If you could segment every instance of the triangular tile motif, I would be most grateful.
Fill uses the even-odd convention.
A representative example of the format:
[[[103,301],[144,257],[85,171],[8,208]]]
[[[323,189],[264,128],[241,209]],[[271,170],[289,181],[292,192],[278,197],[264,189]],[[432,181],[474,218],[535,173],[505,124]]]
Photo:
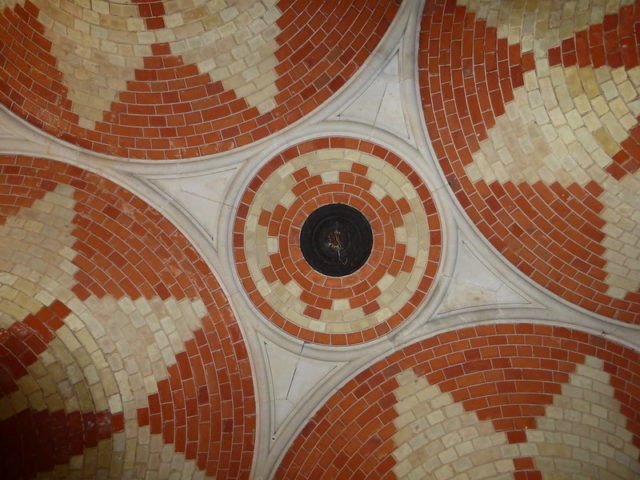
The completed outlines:
[[[393,421],[397,431],[393,438],[398,447],[392,454],[397,463],[393,470],[398,478],[428,478],[431,474],[442,479],[465,473],[472,478],[512,479],[531,478],[537,474],[544,478],[557,473],[582,475],[586,478],[632,478],[640,473],[639,449],[631,443],[632,432],[624,428],[627,421],[620,411],[622,406],[615,398],[610,375],[604,371],[604,361],[594,357],[586,357],[584,364],[579,364],[553,389],[553,374],[547,375],[549,383],[546,392],[553,395],[537,398],[523,389],[525,383],[543,378],[544,367],[534,377],[518,379],[511,374],[509,382],[510,390],[502,389],[501,395],[521,398],[514,403],[501,405],[502,414],[508,411],[523,413],[528,410],[537,416],[530,419],[522,418],[524,430],[504,431],[505,419],[497,412],[492,416],[487,416],[486,410],[476,410],[454,400],[461,392],[444,392],[410,370],[400,373],[395,395],[399,402],[394,407],[399,416]],[[498,400],[489,396],[489,404],[500,405]]]
[[[633,324],[640,324],[640,218],[635,214],[640,206],[637,193],[640,183],[639,111],[640,57],[636,32],[640,11],[638,2],[616,1],[596,6],[595,2],[540,4],[525,8],[512,2],[453,1],[437,0],[424,7],[419,43],[418,70],[424,119],[433,148],[448,183],[466,213],[493,246],[524,274],[561,298],[597,314]]]
[[[176,2],[137,0],[133,2],[83,2],[66,10],[55,3],[38,0],[5,1],[0,16],[0,103],[35,126],[59,138],[93,151],[123,158],[162,160],[189,158],[225,152],[265,138],[300,120],[339,91],[373,53],[400,9],[400,0],[372,4],[365,0],[329,2],[302,2],[294,0],[264,0],[252,2]]]
[[[635,478],[640,474],[640,409],[636,399],[640,355],[635,351],[595,335],[559,327],[516,323],[478,326],[445,332],[410,345],[384,358],[361,372],[331,396],[302,430],[286,454],[275,475],[275,479],[296,478],[491,478],[522,480],[546,477],[553,472],[578,473],[587,478]]]
[[[248,476],[252,460],[255,429],[255,408],[251,370],[240,330],[220,285],[196,250],[169,220],[130,192],[94,173],[52,160],[3,155],[0,162],[0,194],[0,243],[2,247],[0,285],[0,394],[2,463],[9,466],[11,478],[30,478],[34,470],[55,471],[55,477],[137,477],[139,472],[162,476],[159,472],[193,478],[215,475],[230,478]],[[43,451],[37,462],[24,463],[32,458],[27,443],[36,444]],[[17,431],[24,435],[15,443],[9,438]]]

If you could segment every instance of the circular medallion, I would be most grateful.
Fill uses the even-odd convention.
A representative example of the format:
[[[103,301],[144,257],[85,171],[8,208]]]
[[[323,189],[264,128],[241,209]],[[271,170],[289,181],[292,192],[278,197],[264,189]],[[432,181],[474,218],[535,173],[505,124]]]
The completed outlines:
[[[258,173],[243,194],[234,226],[234,253],[239,277],[251,301],[270,322],[299,338],[321,344],[344,345],[366,342],[382,336],[397,327],[415,311],[427,294],[437,270],[441,251],[440,221],[430,193],[417,174],[396,155],[374,144],[353,139],[329,138],[306,142],[288,149],[269,161]]]
[[[314,211],[305,221],[301,230],[300,245],[305,260],[317,271],[328,276],[341,277],[354,272],[364,265],[370,254],[373,242],[372,232],[368,220],[356,209],[344,204],[329,204],[321,207]]]

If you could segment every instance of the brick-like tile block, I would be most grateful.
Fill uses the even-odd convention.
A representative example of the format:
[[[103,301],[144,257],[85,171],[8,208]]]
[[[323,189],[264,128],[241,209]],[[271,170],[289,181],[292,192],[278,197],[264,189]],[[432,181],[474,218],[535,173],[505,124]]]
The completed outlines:
[[[629,323],[640,323],[640,201],[637,193],[640,186],[638,132],[640,77],[638,35],[640,8],[637,2],[609,2],[604,7],[595,2],[540,4],[530,8],[511,2],[441,1],[427,3],[423,15],[418,65],[421,97],[427,129],[448,183],[471,220],[494,247],[531,279],[568,301],[602,315]]]
[[[276,478],[444,478],[544,478],[559,471],[567,475],[580,473],[588,478],[634,478],[640,471],[640,354],[603,337],[565,328],[521,323],[478,326],[443,333],[408,346],[379,361],[350,380],[320,408],[294,441],[277,470]]]
[[[76,167],[50,160],[17,156],[0,156],[0,245],[7,254],[0,257],[0,436],[6,468],[14,478],[31,478],[38,472],[52,471],[55,477],[125,476],[145,472],[150,475],[183,475],[191,477],[248,478],[252,462],[255,427],[255,406],[252,375],[242,335],[226,298],[212,272],[188,240],[167,219],[136,196],[104,178]],[[38,445],[43,457],[34,463],[29,445]]]
[[[374,2],[363,0],[342,0],[330,2],[309,2],[305,0],[263,0],[252,2],[178,2],[174,1],[88,2],[64,8],[55,3],[39,0],[6,1],[0,15],[0,103],[31,123],[64,140],[101,153],[139,159],[179,159],[217,153],[254,142],[284,128],[315,109],[343,86],[373,52],[396,14],[401,0]]]
[[[294,336],[312,342],[335,345],[346,345],[370,341],[394,329],[413,313],[425,297],[437,272],[441,251],[440,221],[430,193],[418,175],[398,156],[377,145],[356,139],[331,137],[309,141],[287,149],[269,161],[254,177],[243,194],[234,225],[234,252],[239,276],[252,302],[268,320]],[[314,270],[305,260],[300,247],[300,232],[306,218],[319,207],[330,204],[346,204],[358,210],[369,220],[373,235],[373,249],[365,264],[355,272],[342,277],[331,277]]]
[[[61,302],[56,299],[50,306],[40,309],[36,314],[26,316],[23,321],[13,323],[2,331],[0,335],[0,363],[3,367],[0,382],[1,390],[4,396],[19,389],[15,381],[27,374],[26,368],[38,359],[38,355],[47,349],[47,344],[56,337],[55,331],[64,325],[63,319],[72,312]]]
[[[10,478],[34,478],[38,472],[52,471],[55,466],[68,463],[71,456],[82,454],[85,448],[95,447],[99,440],[108,439],[114,431],[123,431],[123,420],[121,412],[114,415],[107,411],[82,413],[78,411],[73,412],[24,409],[9,417],[6,411],[0,412],[0,462],[3,466],[3,474]],[[23,322],[15,322],[0,334],[0,395],[5,398],[20,389],[16,381],[28,374],[27,368],[37,361],[39,355],[46,351],[49,342],[56,338],[55,331],[64,325],[63,319],[72,312],[62,303],[56,300],[53,304],[25,318]]]
[[[114,415],[109,412],[86,413],[74,412],[68,413],[62,410],[56,412],[23,410],[15,415],[4,420],[0,420],[0,457],[3,467],[2,471],[5,478],[19,479],[36,478],[39,472],[50,472],[58,465],[68,464],[72,456],[82,454],[85,449],[97,446],[99,441],[110,438],[113,431],[123,430],[122,412]]]

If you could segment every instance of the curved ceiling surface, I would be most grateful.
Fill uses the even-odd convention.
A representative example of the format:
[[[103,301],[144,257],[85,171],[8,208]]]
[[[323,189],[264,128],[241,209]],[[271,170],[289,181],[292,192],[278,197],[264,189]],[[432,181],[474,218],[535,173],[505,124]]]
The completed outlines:
[[[183,159],[226,151],[259,140],[295,122],[319,106],[348,81],[376,47],[394,17],[401,1],[369,2],[362,0],[318,1],[296,0],[222,0],[210,1],[138,0],[118,2],[94,1],[1,0],[0,5],[0,101],[13,112],[52,135],[95,152],[135,159]]]
[[[0,0],[0,309],[0,476],[12,478],[377,479],[640,479],[640,78],[640,0],[529,1],[457,0]],[[360,268],[320,273],[305,258],[300,231],[312,213],[340,203],[371,228],[371,251]],[[313,239],[342,262],[351,231],[337,222]]]
[[[277,479],[310,478],[319,479],[394,478],[476,478],[480,479],[587,478],[631,479],[640,475],[640,407],[637,402],[640,362],[639,353],[593,335],[568,329],[526,324],[501,324],[460,329],[437,335],[401,349],[361,372],[330,397],[304,427],[284,457],[275,475]]]
[[[250,182],[240,201],[234,228],[234,251],[237,270],[246,292],[253,303],[270,322],[296,337],[321,344],[346,345],[366,342],[387,334],[410,316],[424,300],[438,270],[442,246],[440,220],[431,194],[415,171],[396,155],[380,146],[359,139],[331,137],[309,141],[287,149],[269,161]],[[333,204],[344,204],[360,212],[368,221],[373,233],[373,248],[364,265],[349,275],[338,277],[323,274],[310,265],[301,250],[301,230],[306,218],[320,207]]]
[[[427,127],[435,151],[448,182],[471,220],[500,252],[530,278],[566,300],[604,316],[631,323],[640,324],[640,174],[639,100],[640,74],[638,40],[640,8],[637,2],[541,2],[523,3],[468,0],[427,2],[423,15],[419,57],[420,88]]]
[[[0,456],[6,478],[32,478],[43,471],[67,478],[138,478],[181,474],[195,479],[206,475],[232,479],[248,477],[252,461],[255,426],[255,404],[251,372],[245,346],[233,313],[216,279],[195,249],[167,219],[136,196],[102,177],[73,166],[43,159],[0,156],[0,232],[2,284],[0,302]]]

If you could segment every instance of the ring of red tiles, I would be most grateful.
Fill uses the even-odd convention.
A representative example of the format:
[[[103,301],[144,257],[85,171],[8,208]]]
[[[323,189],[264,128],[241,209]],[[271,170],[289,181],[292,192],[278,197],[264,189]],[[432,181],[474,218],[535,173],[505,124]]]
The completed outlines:
[[[311,478],[315,479],[478,478],[495,479],[594,478],[631,479],[640,476],[640,353],[604,337],[566,328],[520,323],[479,326],[445,332],[402,348],[359,373],[334,393],[301,430],[280,463],[273,479]]]
[[[345,345],[370,341],[395,329],[415,311],[427,294],[438,268],[441,250],[440,221],[430,192],[410,166],[390,151],[369,142],[345,138],[325,138],[305,142],[290,148],[271,159],[256,175],[243,194],[234,226],[234,253],[240,279],[252,302],[270,322],[300,339],[322,344]],[[328,276],[313,269],[305,259],[300,248],[300,231],[306,219],[321,206],[340,204],[356,209],[367,219],[373,234],[372,251],[362,267],[345,276]]]
[[[510,1],[481,2],[441,0],[425,3],[420,37],[419,78],[424,116],[433,147],[449,184],[471,220],[500,253],[534,281],[569,302],[606,317],[636,324],[640,324],[640,169],[640,50],[639,45],[640,3],[627,1],[567,3],[563,2],[539,3],[529,8]]]
[[[340,0],[329,2],[309,2],[305,0],[275,0],[211,2],[182,2],[163,0],[135,0],[131,2],[76,2],[67,7],[41,0],[19,0],[5,3],[0,15],[0,102],[28,122],[57,137],[96,152],[128,158],[153,160],[190,158],[229,150],[248,144],[280,130],[308,114],[339,90],[372,54],[394,18],[402,0],[371,2],[364,0]]]
[[[255,434],[255,403],[251,370],[241,332],[226,297],[210,269],[185,236],[167,219],[138,197],[102,177],[80,168],[47,159],[0,155],[0,409],[0,461],[3,478],[35,478],[43,474],[58,478],[115,478],[170,477],[198,478],[206,476],[230,479],[249,478]]]

